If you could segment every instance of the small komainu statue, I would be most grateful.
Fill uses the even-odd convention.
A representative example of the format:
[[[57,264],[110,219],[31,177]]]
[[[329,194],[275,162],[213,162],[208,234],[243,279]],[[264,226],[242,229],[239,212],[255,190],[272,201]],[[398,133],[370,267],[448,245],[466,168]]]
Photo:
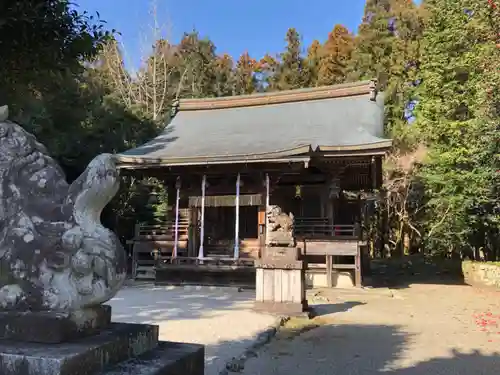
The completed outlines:
[[[104,303],[115,295],[122,285],[126,276],[126,254],[114,233],[104,227],[100,221],[101,212],[117,192],[119,185],[119,178],[113,155],[103,153],[92,160],[82,175],[69,186],[66,181],[62,170],[48,154],[44,146],[20,126],[7,120],[8,114],[7,107],[0,107],[0,309],[23,311],[75,311]]]
[[[273,246],[295,246],[294,231],[294,218],[292,213],[289,214],[283,213],[279,206],[274,205],[269,207],[267,214],[267,218],[269,229],[267,233],[268,237],[267,244]]]

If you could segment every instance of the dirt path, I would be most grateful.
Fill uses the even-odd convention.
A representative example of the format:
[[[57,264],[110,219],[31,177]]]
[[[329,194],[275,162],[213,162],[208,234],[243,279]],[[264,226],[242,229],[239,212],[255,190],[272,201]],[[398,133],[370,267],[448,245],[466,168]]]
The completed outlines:
[[[259,352],[257,357],[248,359],[243,374],[252,375],[302,375],[335,374],[350,375],[387,373],[391,375],[443,374],[464,375],[491,375],[500,373],[500,291],[483,290],[465,286],[433,285],[414,285],[402,290],[376,289],[369,291],[325,291],[313,298],[321,315],[318,319],[319,327],[291,339],[285,333]]]
[[[253,344],[257,335],[275,323],[276,317],[254,313],[251,309],[255,296],[253,292],[245,291],[241,292],[233,288],[187,287],[159,287],[147,283],[123,288],[110,302],[113,309],[113,320],[131,323],[159,324],[161,340],[175,341],[205,344],[206,375],[217,375],[224,369],[227,362],[240,355]]]

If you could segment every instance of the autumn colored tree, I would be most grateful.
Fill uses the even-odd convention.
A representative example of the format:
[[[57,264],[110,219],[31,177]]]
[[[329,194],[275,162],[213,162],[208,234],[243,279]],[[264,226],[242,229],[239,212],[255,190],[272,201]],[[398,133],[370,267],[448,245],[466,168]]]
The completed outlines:
[[[319,55],[320,59],[319,60],[317,77],[317,84],[321,86],[341,83],[346,81],[348,64],[350,61],[354,46],[354,38],[347,28],[341,25],[335,25],[334,29],[329,35],[327,40],[321,48]]]
[[[230,96],[234,94],[235,78],[233,67],[233,60],[228,54],[224,54],[215,58],[214,63],[215,82],[214,91],[214,95],[218,97],[226,96]]]
[[[258,61],[255,72],[256,74],[257,91],[262,92],[266,91],[270,89],[274,83],[274,78],[277,71],[280,65],[278,58],[273,57],[268,53],[262,58]]]
[[[254,93],[257,89],[256,75],[255,74],[259,67],[256,60],[250,57],[247,51],[241,55],[236,64],[234,72],[234,95],[249,94]]]

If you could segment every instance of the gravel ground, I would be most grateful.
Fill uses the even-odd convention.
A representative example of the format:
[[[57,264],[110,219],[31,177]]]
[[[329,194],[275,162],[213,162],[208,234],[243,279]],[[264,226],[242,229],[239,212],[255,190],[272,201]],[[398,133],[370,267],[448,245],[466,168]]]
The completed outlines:
[[[150,284],[140,284],[133,286],[126,286],[109,302],[113,309],[113,321],[156,324],[160,327],[160,340],[206,344],[206,375],[218,375],[232,358],[240,356],[243,352],[254,344],[258,334],[275,324],[277,318],[267,315],[259,314],[250,310],[255,297],[254,292],[250,291],[239,292],[236,288],[182,287],[156,287]]]
[[[354,375],[369,374],[406,375],[497,375],[500,371],[500,291],[480,289],[467,286],[441,285],[413,285],[399,290],[382,289],[362,290],[332,290],[314,293],[309,299],[316,307],[321,316],[317,318],[319,327],[292,338],[278,337],[258,352],[258,357],[247,359],[243,375],[278,375],[331,374]]]

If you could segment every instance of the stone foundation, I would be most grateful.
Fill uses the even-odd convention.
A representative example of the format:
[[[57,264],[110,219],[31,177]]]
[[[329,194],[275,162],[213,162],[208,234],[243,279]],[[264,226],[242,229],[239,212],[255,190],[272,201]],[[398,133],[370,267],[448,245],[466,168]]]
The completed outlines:
[[[500,264],[489,263],[485,262],[481,262],[464,261],[462,264],[462,270],[464,277],[465,281],[470,284],[480,285],[492,287],[500,288]]]
[[[68,317],[51,317],[48,312],[39,319],[46,319],[47,329],[39,327],[28,321],[30,315],[40,313],[25,313],[25,320],[19,312],[13,317],[3,312],[4,321],[11,321],[14,327],[18,327],[22,324],[35,330],[35,337],[19,329],[13,331],[16,339],[12,339],[13,335],[0,339],[0,375],[124,375],[128,374],[147,375],[204,375],[204,347],[199,345],[158,341],[159,328],[155,325],[118,323],[111,323],[97,331],[95,327],[86,332],[66,328],[75,326],[68,323]],[[58,342],[62,332],[68,334],[72,340]],[[49,334],[50,326],[56,335]],[[4,327],[2,332],[12,332]]]

